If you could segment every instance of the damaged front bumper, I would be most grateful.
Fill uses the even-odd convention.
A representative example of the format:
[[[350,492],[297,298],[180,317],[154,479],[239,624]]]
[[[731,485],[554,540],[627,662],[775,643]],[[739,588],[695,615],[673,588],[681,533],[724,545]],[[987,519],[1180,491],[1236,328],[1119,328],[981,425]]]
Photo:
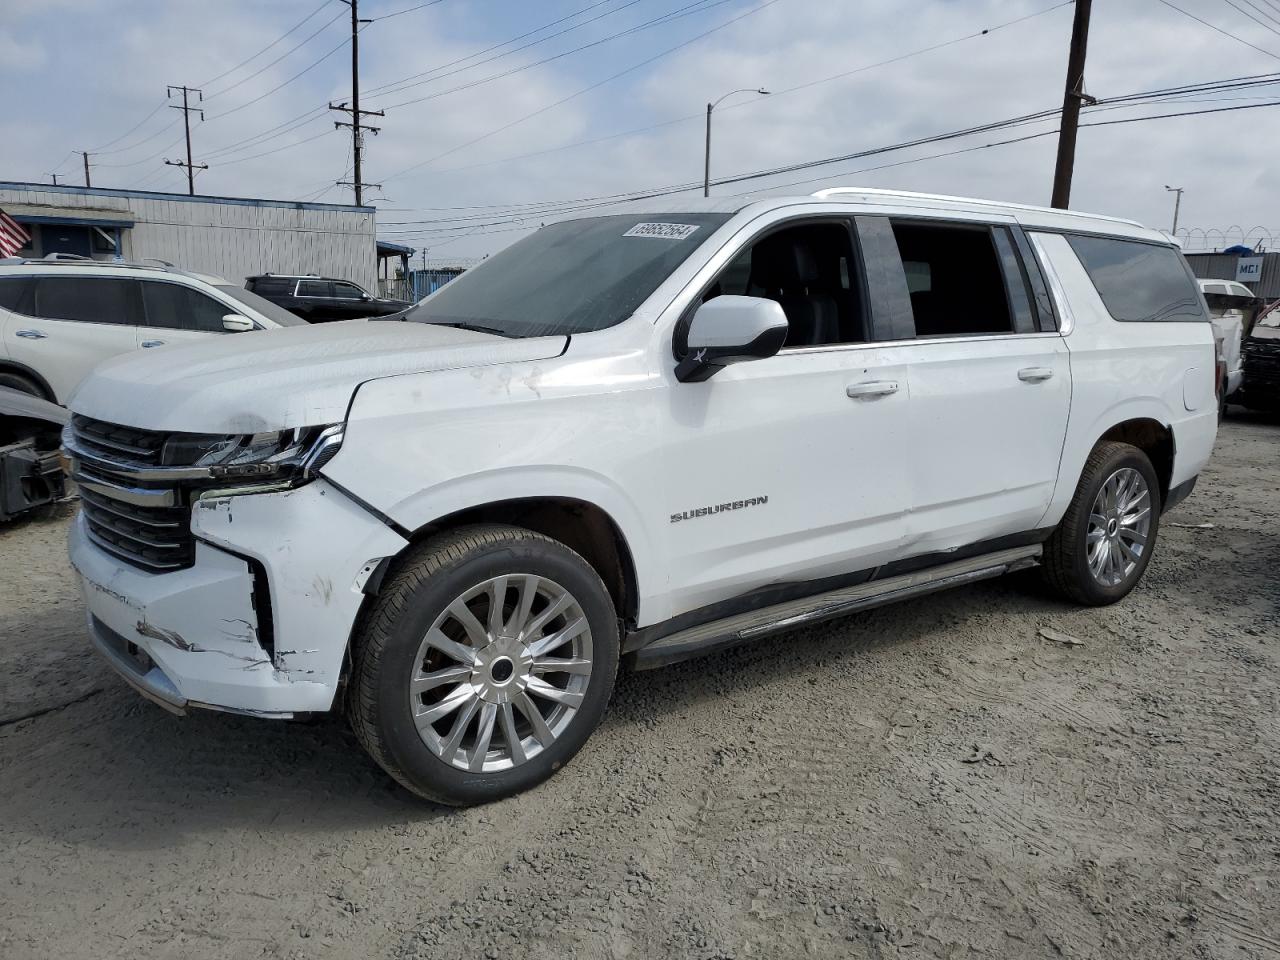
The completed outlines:
[[[110,665],[143,695],[176,713],[196,706],[271,718],[330,710],[337,692],[351,630],[364,598],[363,586],[382,558],[396,554],[407,542],[385,524],[323,480],[294,489],[200,499],[192,507],[191,529],[195,537],[195,562],[188,568],[161,573],[147,572],[121,560],[92,543],[82,514],[73,525],[69,546],[70,559],[81,580],[92,644]]]

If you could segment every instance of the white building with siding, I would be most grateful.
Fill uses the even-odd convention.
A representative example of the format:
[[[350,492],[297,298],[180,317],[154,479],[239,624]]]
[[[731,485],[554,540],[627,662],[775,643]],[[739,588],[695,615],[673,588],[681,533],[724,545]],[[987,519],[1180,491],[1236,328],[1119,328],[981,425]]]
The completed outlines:
[[[96,259],[164,260],[184,269],[221,276],[236,284],[260,273],[310,274],[352,280],[368,290],[376,290],[375,207],[206,196],[0,181],[0,207],[32,233],[32,245],[19,255],[37,257],[57,252],[91,256]]]

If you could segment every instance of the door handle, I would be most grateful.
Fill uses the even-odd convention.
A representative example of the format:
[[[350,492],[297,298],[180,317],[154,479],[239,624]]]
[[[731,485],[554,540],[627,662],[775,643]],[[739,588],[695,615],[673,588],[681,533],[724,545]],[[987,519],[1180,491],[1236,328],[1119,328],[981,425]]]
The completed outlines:
[[[851,384],[846,387],[846,396],[855,399],[866,399],[886,396],[896,393],[899,388],[898,381],[868,381]]]
[[[47,334],[35,329],[22,329],[15,331],[15,335],[22,338],[35,340],[47,338]]]
[[[1053,369],[1046,367],[1028,367],[1018,370],[1018,378],[1024,382],[1033,383],[1045,381],[1051,379],[1054,374]]]
[[[141,348],[150,348],[164,345],[166,341],[160,340],[146,340],[141,343]]]

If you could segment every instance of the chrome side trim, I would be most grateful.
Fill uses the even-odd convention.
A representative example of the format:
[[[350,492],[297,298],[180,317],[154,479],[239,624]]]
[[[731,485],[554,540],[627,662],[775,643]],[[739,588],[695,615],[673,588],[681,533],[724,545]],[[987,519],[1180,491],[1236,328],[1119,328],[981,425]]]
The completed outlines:
[[[779,604],[690,628],[662,638],[636,651],[634,655],[636,669],[651,669],[750,641],[782,631],[963,584],[996,577],[1015,570],[1037,565],[1042,554],[1042,545],[1035,544],[998,551],[882,580],[877,580]]]

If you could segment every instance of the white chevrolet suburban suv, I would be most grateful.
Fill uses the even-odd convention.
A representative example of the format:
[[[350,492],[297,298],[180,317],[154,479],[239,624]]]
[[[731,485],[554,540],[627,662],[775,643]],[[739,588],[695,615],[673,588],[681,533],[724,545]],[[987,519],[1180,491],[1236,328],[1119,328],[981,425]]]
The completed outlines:
[[[70,536],[70,559],[82,579],[92,645],[141,693],[177,712],[199,707],[277,718],[344,709],[366,749],[395,778],[419,795],[456,805],[491,800],[538,784],[572,757],[602,718],[621,661],[648,668],[747,640],[788,644],[787,628],[1037,565],[1055,590],[1082,604],[1111,604],[1133,589],[1152,557],[1162,512],[1188,494],[1211,453],[1217,426],[1214,341],[1204,302],[1178,248],[1163,235],[1128,221],[973,200],[839,187],[803,198],[687,201],[548,225],[456,279],[395,322],[296,328],[119,358],[102,365],[77,390],[63,446],[84,501]]]

